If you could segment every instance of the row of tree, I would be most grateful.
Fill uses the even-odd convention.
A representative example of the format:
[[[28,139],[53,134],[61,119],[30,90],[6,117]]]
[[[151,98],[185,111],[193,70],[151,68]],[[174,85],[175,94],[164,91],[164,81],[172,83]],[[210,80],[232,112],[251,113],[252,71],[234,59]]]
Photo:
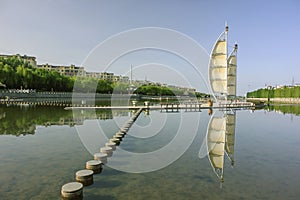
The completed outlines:
[[[17,57],[10,57],[6,58],[0,58],[0,82],[6,86],[6,88],[17,89],[21,88],[24,89],[35,89],[41,91],[72,91],[73,85],[75,80],[73,78],[60,75],[58,72],[45,70],[36,68],[30,65],[30,63],[24,60]]]
[[[140,85],[134,92],[134,93],[144,95],[163,96],[195,96],[200,98],[209,97],[209,95],[202,93],[190,91],[184,90],[186,89],[177,88],[173,88],[157,85]]]
[[[300,86],[290,87],[284,86],[286,87],[280,88],[275,88],[267,89],[269,88],[260,89],[250,92],[247,93],[247,98],[300,98]]]
[[[137,94],[145,95],[162,96],[175,96],[175,92],[177,92],[178,91],[174,91],[167,87],[163,87],[154,85],[143,85],[139,87],[135,90],[136,95]]]
[[[4,58],[0,57],[0,82],[2,83],[2,87],[6,86],[4,87],[11,89],[34,89],[37,91],[47,91],[66,92],[70,92],[74,91],[79,92],[91,92],[104,93],[109,94],[115,92],[119,93],[123,93],[128,92],[127,89],[130,83],[113,83],[105,80],[101,80],[93,78],[80,78],[64,76],[59,73],[55,71],[50,71],[34,67],[27,61],[16,56]]]
[[[55,71],[49,71],[42,69],[37,68],[33,66],[27,61],[16,56],[6,58],[0,57],[0,82],[2,86],[11,89],[34,89],[37,91],[45,91],[68,92],[94,92],[101,93],[110,94],[114,93],[123,94],[131,92],[129,83],[117,82],[110,82],[110,81],[86,77],[70,77],[62,75]],[[166,96],[183,95],[194,95],[194,92],[188,92],[183,89],[172,88],[155,85],[140,85],[133,93],[144,95]],[[203,95],[200,92],[199,95]]]

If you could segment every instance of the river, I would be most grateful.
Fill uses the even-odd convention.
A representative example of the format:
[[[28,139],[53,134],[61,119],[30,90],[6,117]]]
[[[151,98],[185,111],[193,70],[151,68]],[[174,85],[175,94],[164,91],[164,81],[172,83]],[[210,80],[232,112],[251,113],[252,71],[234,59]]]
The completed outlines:
[[[300,183],[300,125],[299,106],[275,106],[261,110],[239,110],[235,112],[234,131],[231,156],[225,151],[223,158],[222,173],[223,181],[216,174],[216,170],[211,162],[212,154],[205,155],[207,142],[208,127],[212,120],[207,110],[188,112],[184,110],[177,112],[164,112],[158,111],[143,112],[129,131],[118,148],[109,159],[101,174],[94,175],[94,184],[84,188],[84,199],[239,199],[299,199],[300,193],[299,187]],[[110,138],[132,115],[132,111],[80,111],[73,113],[60,107],[44,106],[15,105],[11,106],[1,105],[0,110],[0,189],[1,199],[61,199],[60,190],[62,185],[75,180],[75,172],[85,167],[85,162],[94,158],[92,153],[97,151],[106,141],[103,137]],[[166,147],[170,148],[160,154],[157,159],[147,156]],[[144,159],[134,160],[135,154],[127,154],[131,152],[141,155]],[[215,116],[224,114],[224,112],[213,111]],[[147,168],[147,173],[136,173],[141,172]]]

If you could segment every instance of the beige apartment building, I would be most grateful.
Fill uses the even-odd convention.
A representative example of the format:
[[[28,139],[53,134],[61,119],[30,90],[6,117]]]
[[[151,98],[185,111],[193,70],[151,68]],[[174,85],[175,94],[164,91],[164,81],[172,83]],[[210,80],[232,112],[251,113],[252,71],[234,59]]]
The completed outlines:
[[[37,65],[38,68],[50,71],[56,71],[63,75],[68,76],[79,76],[84,77],[86,72],[85,73],[84,67],[78,67],[74,65],[66,66],[57,65],[59,66],[54,65],[44,64],[43,64],[41,65]]]
[[[87,77],[105,80],[112,82],[129,82],[129,77],[125,76],[117,76],[113,74],[115,73],[105,72],[86,72],[84,68],[85,67],[78,67],[74,65],[67,66],[57,65],[41,64],[43,65],[37,65],[38,68],[50,71],[56,71],[65,76],[72,76]]]

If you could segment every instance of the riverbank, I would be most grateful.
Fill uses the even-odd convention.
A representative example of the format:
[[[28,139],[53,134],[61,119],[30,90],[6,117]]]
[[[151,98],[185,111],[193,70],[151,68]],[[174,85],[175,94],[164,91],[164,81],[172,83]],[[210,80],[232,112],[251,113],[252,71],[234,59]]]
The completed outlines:
[[[137,100],[160,101],[173,101],[180,100],[182,101],[193,100],[197,97],[190,96],[155,96],[151,95],[129,94],[112,94],[90,93],[84,93],[62,92],[31,92],[33,91],[20,92],[17,90],[11,90],[13,91],[7,90],[0,90],[0,100],[5,101],[42,101],[46,99],[57,99],[61,100],[62,99],[66,100],[77,99],[104,99],[108,100],[113,99],[133,99]],[[197,98],[199,102],[200,101],[205,101],[206,103],[207,99],[205,98],[203,99]]]
[[[276,103],[293,104],[300,104],[300,98],[268,98],[270,99],[266,98],[246,98],[247,101],[254,102],[254,103],[257,102],[263,102],[267,103],[268,102],[272,103]]]
[[[76,98],[105,98],[110,99],[111,97],[120,98],[138,97],[138,95],[122,94],[114,94],[86,93],[82,93],[62,92],[26,92],[28,93],[22,92],[15,92],[3,91],[1,92],[0,93],[0,99],[8,99],[6,98],[13,99],[30,99],[57,98],[69,99]]]

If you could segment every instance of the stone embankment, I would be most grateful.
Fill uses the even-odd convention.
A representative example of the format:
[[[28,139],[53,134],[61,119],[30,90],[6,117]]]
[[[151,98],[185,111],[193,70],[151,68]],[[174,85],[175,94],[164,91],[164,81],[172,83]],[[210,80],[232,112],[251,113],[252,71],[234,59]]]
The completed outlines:
[[[300,98],[270,98],[269,101],[271,103],[278,103],[293,104],[300,104]],[[256,102],[268,102],[268,98],[247,98],[247,101]]]
[[[82,93],[62,92],[36,92],[26,91],[26,92],[18,90],[0,90],[0,99],[30,99],[34,98],[35,99],[54,98],[63,98],[67,99],[78,98],[106,98],[110,99],[112,96],[112,94],[108,94]],[[133,95],[126,94],[114,94],[113,97],[116,98],[127,98],[131,97]],[[133,96],[137,96],[138,95],[134,95]]]

